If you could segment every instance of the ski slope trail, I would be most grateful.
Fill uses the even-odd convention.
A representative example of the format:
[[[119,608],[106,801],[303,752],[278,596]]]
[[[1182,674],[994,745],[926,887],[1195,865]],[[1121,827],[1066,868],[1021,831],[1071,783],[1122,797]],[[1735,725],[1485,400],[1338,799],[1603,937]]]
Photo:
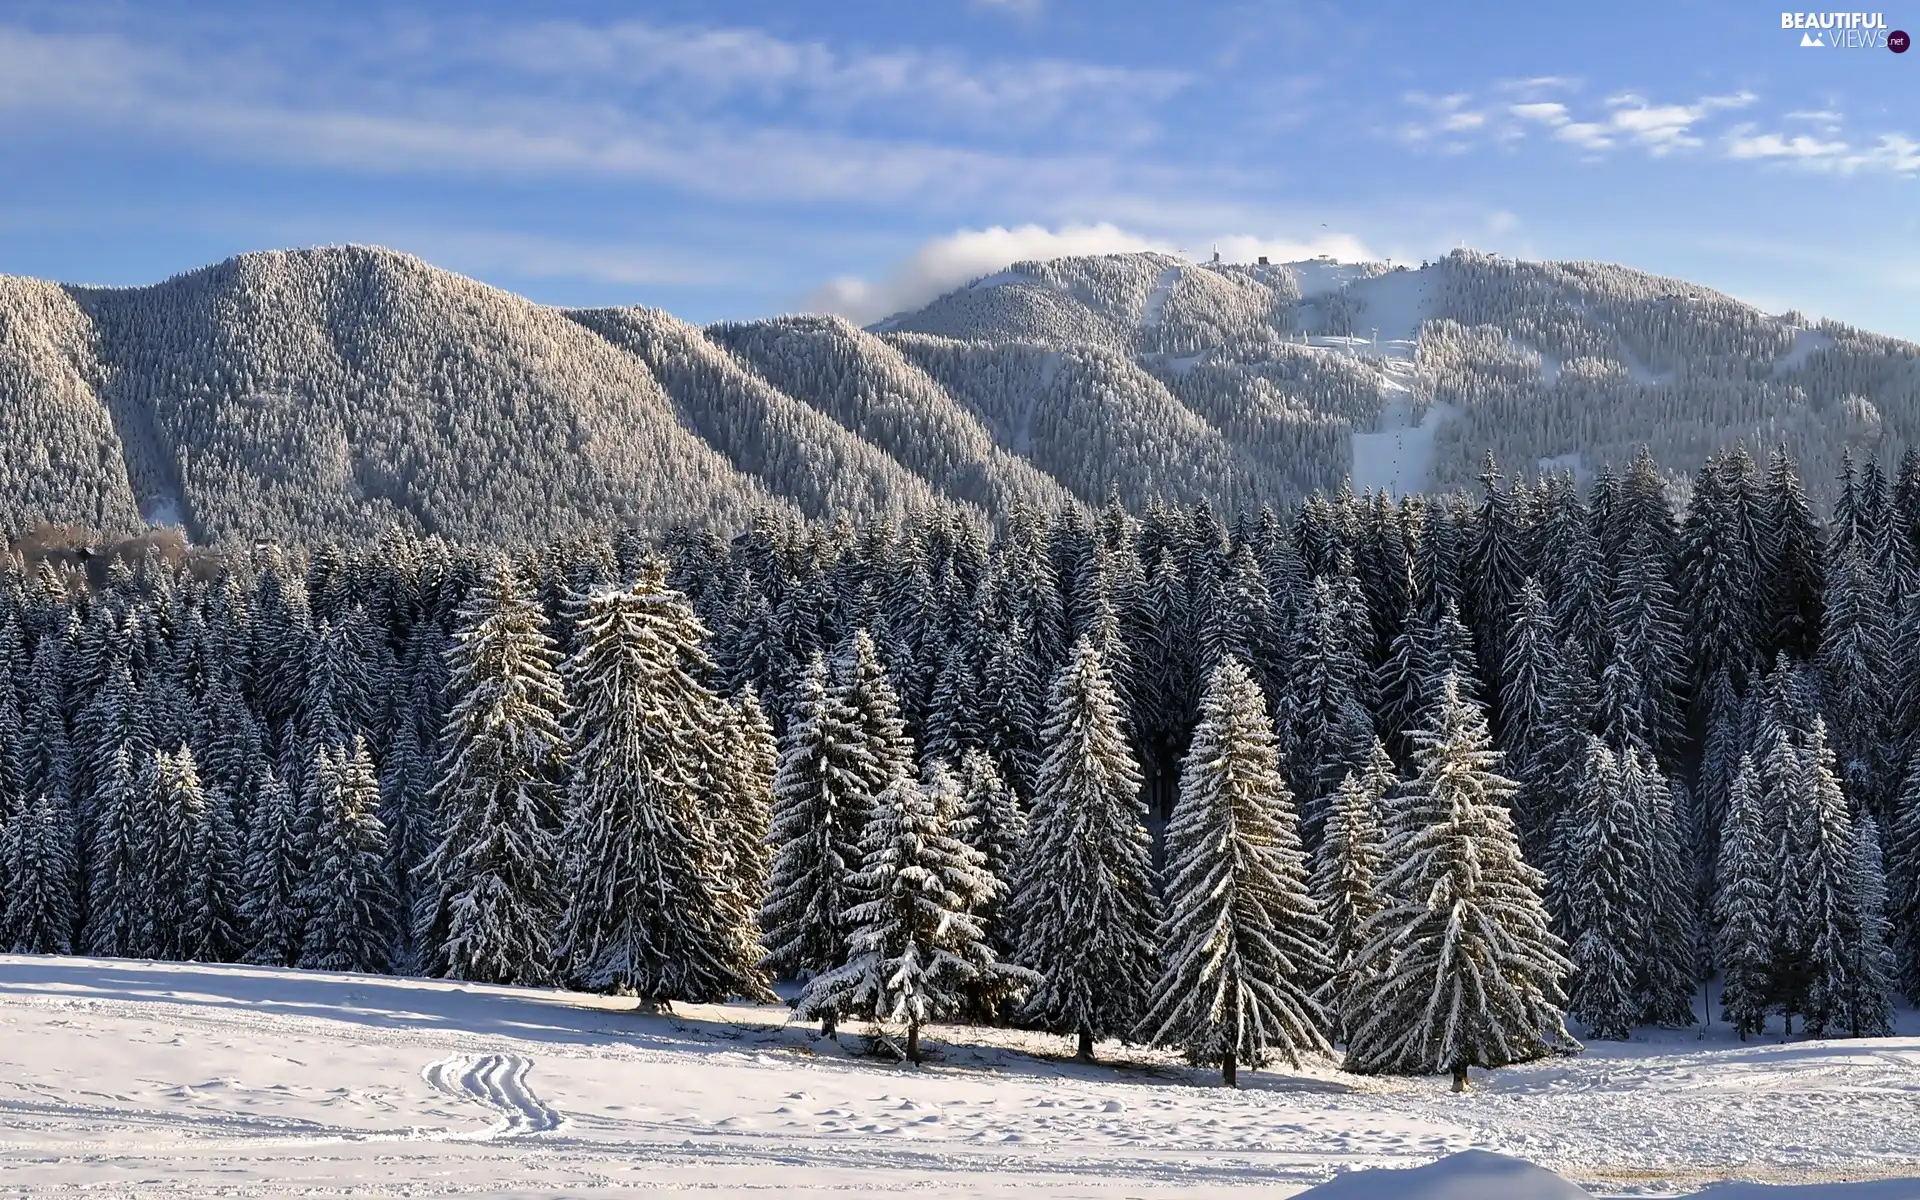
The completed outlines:
[[[474,1100],[499,1114],[493,1128],[467,1137],[475,1139],[521,1136],[558,1131],[567,1123],[529,1088],[527,1078],[532,1066],[531,1059],[515,1054],[491,1054],[479,1057],[452,1056],[427,1065],[422,1076],[436,1090],[453,1098]]]
[[[863,1057],[859,1026],[828,1042],[779,1005],[685,1005],[668,1014],[638,1014],[629,999],[443,981],[118,960],[0,956],[0,1194],[174,1197],[750,1195],[1054,1200],[1290,1197],[1350,1169],[1416,1167],[1468,1149],[1535,1161],[1602,1196],[1685,1195],[1727,1178],[1794,1184],[1920,1175],[1920,1020],[1903,1009],[1903,1037],[1854,1042],[1736,1040],[1722,1026],[1593,1045],[1586,1054],[1477,1076],[1472,1094],[1452,1096],[1444,1079],[1354,1078],[1328,1062],[1246,1073],[1235,1091],[1169,1053],[1103,1042],[1100,1065],[1075,1064],[1070,1040],[1025,1031],[929,1027],[924,1068]]]

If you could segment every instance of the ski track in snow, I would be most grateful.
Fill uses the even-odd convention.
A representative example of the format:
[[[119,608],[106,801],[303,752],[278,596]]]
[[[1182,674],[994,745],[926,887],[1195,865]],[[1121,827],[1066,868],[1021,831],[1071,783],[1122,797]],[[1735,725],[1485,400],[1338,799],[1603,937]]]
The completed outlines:
[[[491,1054],[476,1058],[455,1056],[430,1063],[421,1073],[430,1086],[451,1097],[475,1101],[496,1111],[500,1115],[490,1130],[468,1136],[475,1139],[522,1136],[556,1131],[564,1127],[565,1121],[526,1085],[532,1062],[516,1054]]]
[[[1250,1072],[1237,1092],[1166,1054],[1103,1044],[1101,1055],[1124,1065],[1076,1066],[1065,1040],[1011,1030],[929,1029],[938,1061],[920,1070],[847,1057],[848,1046],[818,1040],[779,1006],[690,1005],[668,1016],[634,1014],[629,1001],[540,990],[231,967],[0,956],[0,1194],[58,1192],[142,1196],[432,1195],[599,1196],[670,1193],[959,1197],[1286,1197],[1349,1167],[1415,1165],[1473,1147],[1526,1157],[1610,1195],[1686,1193],[1726,1176],[1792,1182],[1920,1174],[1920,1031],[1920,1016],[1902,1009],[1903,1037],[1863,1042],[1736,1042],[1726,1030],[1654,1032],[1631,1044],[1595,1043],[1586,1054],[1478,1076],[1473,1095],[1450,1096],[1443,1080],[1355,1079],[1324,1064]]]

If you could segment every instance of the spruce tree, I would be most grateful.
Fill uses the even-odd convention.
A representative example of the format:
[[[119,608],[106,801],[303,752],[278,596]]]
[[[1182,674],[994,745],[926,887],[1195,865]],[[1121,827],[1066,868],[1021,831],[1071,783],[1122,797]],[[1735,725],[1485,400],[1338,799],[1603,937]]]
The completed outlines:
[[[1910,1003],[1920,1003],[1920,754],[1912,755],[1894,804],[1893,819],[1887,846],[1889,902],[1895,981]]]
[[[1381,742],[1375,741],[1369,772],[1350,771],[1335,793],[1316,860],[1313,890],[1330,928],[1328,983],[1318,998],[1336,1026],[1338,1039],[1345,1041],[1344,998],[1362,985],[1355,969],[1364,930],[1383,903],[1379,892],[1385,833],[1380,806],[1394,780],[1391,763]]]
[[[858,887],[865,898],[846,914],[852,925],[849,962],[810,981],[796,1008],[803,1018],[850,1014],[906,1026],[905,1058],[921,1062],[920,1034],[924,1024],[958,1010],[985,976],[999,976],[1014,984],[1032,982],[1031,974],[997,962],[971,909],[996,886],[982,868],[981,855],[952,833],[946,815],[957,807],[957,796],[943,801],[941,793],[957,793],[957,784],[937,763],[924,784],[902,775],[878,798],[865,832]]]
[[[960,826],[964,840],[982,854],[984,870],[1005,885],[1003,896],[981,907],[978,914],[985,925],[997,957],[1010,960],[1017,947],[1007,900],[1015,883],[1019,852],[1029,826],[1027,815],[984,751],[968,750],[960,760],[958,777],[962,798]]]
[[[665,588],[664,567],[651,562],[631,587],[599,591],[585,598],[576,629],[579,648],[566,667],[572,707],[567,727],[571,774],[567,799],[567,860],[571,874],[561,945],[574,980],[597,991],[631,990],[646,1005],[718,1001],[734,995],[768,995],[724,884],[717,876],[726,850],[705,801],[708,782],[726,766],[711,757],[723,702],[706,684],[714,672],[700,645],[706,632],[683,597]]]
[[[60,796],[43,792],[35,801],[16,810],[6,825],[0,843],[10,884],[0,941],[13,954],[71,954],[76,911],[73,815]]]
[[[844,964],[848,957],[846,913],[858,902],[854,879],[860,870],[860,845],[875,797],[869,789],[875,770],[873,750],[861,736],[855,715],[828,686],[827,666],[817,653],[801,682],[782,744],[773,786],[773,814],[769,838],[774,850],[770,885],[760,917],[766,954],[761,966],[779,978],[805,980]]]
[[[1622,779],[1621,763],[1597,737],[1589,740],[1587,766],[1577,800],[1575,832],[1566,857],[1571,974],[1568,1011],[1593,1038],[1626,1041],[1641,1012],[1639,965],[1646,946],[1649,926],[1646,868],[1650,860],[1633,794]]]
[[[1878,827],[1871,814],[1863,814],[1854,824],[1853,862],[1854,888],[1860,912],[1860,931],[1853,974],[1858,981],[1858,998],[1853,1011],[1849,1034],[1855,1037],[1887,1036],[1892,1033],[1891,995],[1894,976],[1887,914],[1887,892],[1885,870]]]
[[[244,930],[245,962],[269,966],[293,966],[299,959],[306,924],[302,896],[311,846],[303,833],[300,807],[293,791],[271,767],[261,774],[251,809],[239,912]]]
[[[1857,850],[1852,820],[1822,721],[1816,721],[1811,744],[1805,753],[1803,788],[1789,813],[1794,841],[1802,853],[1795,865],[1794,943],[1804,956],[1806,980],[1806,1030],[1816,1037],[1880,1026],[1887,1006],[1883,979],[1861,952],[1865,939],[1858,891]]]
[[[454,699],[442,740],[441,774],[431,796],[444,835],[419,870],[424,892],[417,930],[428,974],[493,983],[542,983],[552,978],[553,954],[550,939],[563,904],[556,840],[560,824],[558,793],[565,743],[559,720],[565,707],[554,653],[539,603],[522,594],[510,564],[501,555],[461,608],[449,662]]]
[[[1031,814],[1020,850],[1010,906],[1020,964],[1042,976],[1027,1002],[1026,1016],[1044,1027],[1078,1037],[1077,1056],[1090,1062],[1096,1040],[1129,1033],[1141,1018],[1157,960],[1155,883],[1140,773],[1127,744],[1119,703],[1098,650],[1083,636],[1054,681]]]
[[[1277,740],[1260,688],[1241,664],[1230,658],[1215,668],[1201,702],[1201,720],[1182,768],[1180,797],[1168,829],[1168,911],[1160,930],[1164,967],[1141,1030],[1154,1044],[1182,1046],[1195,1064],[1220,1062],[1226,1085],[1235,1086],[1240,1063],[1256,1069],[1277,1055],[1296,1067],[1303,1052],[1329,1052],[1327,1015],[1314,996],[1331,974],[1325,948],[1330,933],[1309,888],[1307,857],[1300,841],[1297,814],[1280,769]]]
[[[1638,843],[1643,849],[1642,882],[1646,918],[1645,937],[1641,943],[1637,987],[1642,1023],[1672,1028],[1691,1026],[1696,1019],[1691,998],[1698,975],[1699,934],[1694,906],[1694,868],[1686,849],[1673,792],[1651,755],[1630,748],[1620,763],[1621,786],[1636,817]]]
[[[1751,757],[1743,756],[1728,792],[1727,813],[1722,827],[1714,908],[1716,956],[1722,975],[1721,1009],[1724,1017],[1743,1041],[1750,1034],[1762,1032],[1773,995],[1772,966],[1780,899],[1774,890],[1777,869],[1773,860],[1779,845],[1762,788],[1759,771]]]
[[[104,957],[123,957],[136,953],[143,934],[139,927],[141,867],[136,857],[140,850],[141,782],[133,753],[126,745],[115,749],[94,793],[95,821],[91,854],[88,859],[87,919],[81,943],[86,954]]]
[[[135,859],[142,867],[141,952],[154,957],[176,960],[188,959],[193,949],[192,923],[189,905],[194,883],[195,851],[206,816],[207,797],[191,750],[182,744],[176,752],[156,751],[144,779],[144,799],[139,826],[141,838]]]
[[[378,973],[388,969],[393,940],[392,900],[384,867],[386,833],[377,816],[380,800],[378,781],[363,738],[355,737],[351,749],[322,751],[316,771],[318,801],[310,857],[297,901],[305,920],[298,965],[304,969]]]
[[[1492,1068],[1577,1049],[1562,1023],[1563,986],[1570,965],[1549,928],[1541,894],[1545,879],[1522,859],[1507,803],[1516,785],[1495,772],[1498,760],[1478,706],[1462,695],[1459,679],[1451,671],[1444,679],[1428,727],[1416,733],[1416,772],[1391,812],[1382,891],[1388,902],[1369,924],[1358,966],[1373,981],[1349,999],[1348,1069],[1366,1073],[1452,1072],[1455,1090],[1465,1090],[1469,1066]]]
[[[216,786],[206,793],[206,802],[199,812],[188,860],[183,911],[187,923],[183,932],[182,955],[191,962],[231,962],[240,954],[242,937],[239,910],[242,882],[242,861],[230,803],[224,790]]]

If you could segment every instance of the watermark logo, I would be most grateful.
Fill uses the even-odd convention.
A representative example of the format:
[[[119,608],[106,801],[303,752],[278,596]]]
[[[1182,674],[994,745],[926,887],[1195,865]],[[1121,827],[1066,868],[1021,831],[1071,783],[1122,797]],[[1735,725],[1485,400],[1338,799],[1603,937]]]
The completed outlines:
[[[1889,30],[1884,14],[1852,12],[1782,12],[1781,29],[1801,32],[1799,45],[1804,48],[1841,49],[1892,49],[1897,53],[1902,53],[1910,42],[1903,31]]]

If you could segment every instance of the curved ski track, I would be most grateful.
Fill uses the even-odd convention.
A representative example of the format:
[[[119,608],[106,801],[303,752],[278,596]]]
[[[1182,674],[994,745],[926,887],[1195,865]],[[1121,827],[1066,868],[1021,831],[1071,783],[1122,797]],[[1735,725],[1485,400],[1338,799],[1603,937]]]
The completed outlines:
[[[532,1060],[516,1054],[495,1053],[478,1057],[454,1056],[429,1063],[421,1073],[428,1084],[449,1097],[477,1102],[495,1111],[498,1117],[490,1129],[465,1136],[461,1140],[487,1140],[552,1132],[565,1128],[566,1120],[538,1096],[526,1083]]]

